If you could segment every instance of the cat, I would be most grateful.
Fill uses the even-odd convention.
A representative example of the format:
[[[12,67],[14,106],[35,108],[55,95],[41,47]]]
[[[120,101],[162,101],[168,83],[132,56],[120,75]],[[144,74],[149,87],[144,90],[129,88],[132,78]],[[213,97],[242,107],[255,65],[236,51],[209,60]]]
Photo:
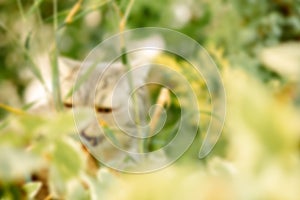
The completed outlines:
[[[147,88],[144,84],[150,69],[149,65],[138,66],[142,63],[138,61],[132,63],[132,71],[130,71],[132,80],[128,80],[126,66],[119,61],[111,64],[107,63],[100,63],[86,62],[82,64],[66,59],[63,60],[68,66],[72,66],[69,72],[63,72],[61,81],[62,89],[62,96],[66,96],[72,87],[76,85],[84,75],[84,81],[74,91],[72,98],[68,97],[63,99],[64,104],[66,108],[79,109],[90,108],[94,113],[95,118],[91,118],[82,126],[78,128],[81,141],[97,159],[105,163],[120,162],[120,165],[126,158],[134,159],[134,156],[128,156],[127,152],[134,154],[139,153],[138,144],[143,139],[138,139],[139,134],[146,136],[147,128],[142,128],[147,124],[146,119],[149,106],[149,101],[147,92]],[[135,117],[137,117],[139,124],[136,124]],[[135,103],[133,100],[133,95],[136,95]],[[132,81],[132,88],[129,81]],[[132,94],[132,89],[136,91]],[[139,133],[139,128],[143,132]],[[105,130],[110,133],[105,134]],[[137,108],[138,113],[135,112]]]
[[[112,63],[102,61],[89,60],[83,62],[64,57],[59,57],[58,62],[60,78],[60,86],[63,103],[66,109],[72,109],[76,119],[76,113],[88,111],[85,119],[76,120],[79,137],[83,143],[94,157],[106,164],[110,166],[121,166],[128,157],[128,151],[132,155],[140,153],[141,150],[139,145],[143,140],[136,137],[139,136],[145,137],[147,134],[147,122],[149,99],[147,89],[144,85],[151,67],[149,63],[159,54],[159,50],[146,50],[137,51],[127,56],[132,69],[131,76],[132,85],[126,74],[128,70],[128,66],[124,65],[120,59]],[[34,80],[25,91],[25,102],[35,102],[34,107],[30,110],[35,113],[45,113],[50,112],[55,109],[51,100],[51,77],[50,66],[45,66],[50,60],[41,55],[42,60],[40,61],[41,71],[46,83],[46,88],[50,88],[48,92],[41,85],[38,80]],[[160,37],[156,37],[141,41],[136,41],[129,45],[135,45],[140,42],[146,46],[151,46],[152,43],[159,44],[163,49],[164,43]],[[137,160],[137,156],[129,156],[132,161]],[[75,88],[73,95],[69,95],[72,88]],[[100,52],[96,55],[108,54],[108,52]],[[130,94],[134,88],[134,95]],[[83,82],[80,81],[84,75]],[[75,86],[81,82],[78,87]],[[116,162],[120,164],[113,164]]]

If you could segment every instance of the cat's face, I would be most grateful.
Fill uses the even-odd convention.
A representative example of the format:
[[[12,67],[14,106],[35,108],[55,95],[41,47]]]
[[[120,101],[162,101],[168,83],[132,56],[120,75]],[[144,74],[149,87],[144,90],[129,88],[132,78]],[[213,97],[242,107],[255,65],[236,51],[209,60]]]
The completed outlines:
[[[124,65],[120,61],[112,64],[102,63],[87,63],[75,66],[62,78],[63,95],[67,93],[72,85],[74,87],[75,81],[79,82],[84,75],[84,80],[73,94],[73,98],[68,98],[64,100],[65,105],[74,109],[88,107],[93,107],[96,118],[92,120],[84,127],[80,129],[80,136],[83,141],[91,150],[101,154],[102,157],[117,157],[116,153],[113,149],[116,147],[128,151],[137,152],[136,147],[137,139],[129,135],[136,135],[135,108],[138,107],[138,112],[139,122],[145,124],[145,116],[147,112],[147,92],[145,87],[142,87],[149,71],[149,67],[142,67],[138,68],[134,65],[129,77]],[[105,133],[104,135],[105,130],[110,131],[116,141],[112,141]],[[132,89],[134,89],[135,101],[133,101]],[[123,132],[130,132],[129,134]]]

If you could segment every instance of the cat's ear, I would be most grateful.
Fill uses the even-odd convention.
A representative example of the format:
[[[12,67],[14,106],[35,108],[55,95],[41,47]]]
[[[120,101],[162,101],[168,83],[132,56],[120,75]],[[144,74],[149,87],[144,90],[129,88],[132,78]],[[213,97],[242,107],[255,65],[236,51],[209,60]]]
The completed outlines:
[[[140,87],[144,85],[148,76],[150,69],[151,69],[151,65],[150,64],[147,64],[143,65],[136,67],[132,69],[132,74],[133,80],[135,87]]]
[[[143,40],[137,40],[134,42],[129,44],[129,49],[135,49],[137,50],[131,52],[128,56],[129,59],[133,69],[133,77],[135,84],[136,87],[143,86],[148,76],[151,66],[151,65],[156,62],[153,62],[163,51],[165,44],[162,38],[158,35],[153,36]]]
[[[61,76],[67,76],[71,74],[73,71],[73,73],[78,71],[79,70],[82,63],[81,61],[80,61],[65,57],[59,57],[59,61],[58,59],[60,71]]]
[[[69,94],[72,89],[77,77],[78,72],[82,63],[79,61],[75,60],[65,57],[59,57],[58,61],[59,63],[60,78],[61,88],[61,92],[63,100],[66,103],[72,105],[72,97],[68,97]]]

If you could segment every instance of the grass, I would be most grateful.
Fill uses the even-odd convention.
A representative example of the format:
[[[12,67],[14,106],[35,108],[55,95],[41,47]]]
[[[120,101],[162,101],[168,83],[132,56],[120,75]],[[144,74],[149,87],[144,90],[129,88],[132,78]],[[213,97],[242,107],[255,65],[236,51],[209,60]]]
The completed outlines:
[[[237,18],[239,12],[244,13],[243,9],[235,9],[234,1],[221,1],[207,2],[211,14],[208,21],[211,20],[209,29],[197,25],[198,6],[190,4],[197,12],[183,29],[190,30],[193,34],[201,32],[203,41],[208,41],[207,47],[220,67],[221,75],[224,81],[228,100],[228,111],[226,123],[220,140],[212,152],[204,161],[196,159],[203,134],[199,135],[187,154],[178,163],[154,173],[135,175],[118,173],[98,164],[82,146],[76,132],[72,113],[62,108],[61,84],[59,80],[59,57],[64,55],[59,46],[61,35],[67,36],[65,45],[71,45],[70,49],[76,49],[76,44],[91,46],[99,41],[98,32],[111,33],[122,32],[128,27],[139,26],[135,21],[139,12],[147,13],[147,19],[143,14],[140,18],[152,20],[160,26],[166,25],[157,18],[159,8],[167,13],[167,7],[151,1],[155,10],[145,1],[78,1],[68,8],[58,6],[64,2],[55,0],[51,4],[51,16],[43,17],[42,5],[47,1],[36,0],[31,4],[18,0],[14,12],[8,5],[7,10],[0,8],[2,12],[9,16],[20,16],[20,18],[7,20],[2,13],[0,24],[5,39],[0,41],[1,47],[7,45],[20,50],[26,61],[29,70],[47,92],[55,106],[52,110],[44,110],[39,114],[28,114],[32,104],[25,104],[21,97],[21,103],[9,105],[0,102],[0,110],[6,112],[0,123],[0,199],[29,198],[38,194],[41,198],[86,199],[213,199],[271,199],[275,197],[281,199],[297,199],[300,195],[298,189],[300,185],[299,136],[299,105],[294,101],[300,96],[294,81],[289,85],[289,77],[284,77],[286,86],[275,77],[261,78],[260,70],[248,72],[248,66],[255,70],[256,65],[250,65],[261,62],[256,58],[250,59],[253,54],[252,45],[256,52],[270,40],[285,43],[271,34],[267,34],[260,28],[261,18],[265,20],[280,18],[280,22],[284,24],[286,19],[273,7],[275,15],[271,17],[260,12],[254,12],[257,6],[271,6],[263,2],[249,4],[246,22],[242,14]],[[45,34],[45,40],[49,39],[47,53],[50,57],[51,84],[52,92],[47,87],[39,65],[31,45],[38,41],[34,38],[34,30],[28,31],[16,29],[20,23],[28,23],[29,19],[38,19],[34,23],[40,23],[39,28],[51,28],[55,37],[50,40]],[[149,145],[154,151],[171,141],[178,124],[173,118],[164,130],[167,134],[139,144],[139,149],[142,153]],[[247,37],[242,41],[238,36],[229,36],[219,29],[219,23],[228,28],[225,32],[240,30],[244,34],[265,34],[264,38],[259,37],[249,45],[244,44]],[[199,103],[204,107],[200,112],[201,116],[219,118],[209,110],[201,83],[196,82],[191,86],[197,88],[202,99]],[[102,18],[99,26],[88,27],[83,19],[92,11],[97,11]],[[78,83],[68,92],[67,97],[72,96],[93,71],[95,64],[78,80]],[[6,67],[7,59],[16,57],[8,57],[0,61],[6,66],[0,69],[0,73],[6,73],[5,69],[9,67],[23,75],[23,64]],[[122,62],[127,71],[131,69],[127,56],[125,41],[121,41],[120,47],[123,53]],[[183,69],[184,63],[171,57],[160,57],[167,64],[174,63],[175,67]],[[173,117],[179,112],[174,103],[169,111]],[[297,14],[298,3],[292,6],[283,5]],[[267,25],[272,31],[281,26],[273,22]],[[78,30],[75,35],[67,35],[70,28]],[[108,136],[115,140],[112,130],[107,127]],[[287,37],[287,32],[282,32],[291,42],[300,43],[296,39]],[[235,41],[235,45],[221,46],[230,41]],[[8,95],[0,97],[11,101],[12,95]],[[158,89],[153,100],[155,103],[160,90]],[[248,16],[252,11],[260,16]],[[234,15],[239,23],[230,20]],[[241,58],[238,52],[248,55]],[[171,3],[166,0],[166,5],[171,8]],[[135,113],[137,117],[139,112],[137,106]],[[2,48],[5,53],[10,48]],[[228,11],[234,11],[227,17]],[[40,190],[41,184],[46,190]],[[84,115],[78,117],[83,121]],[[25,80],[24,87],[29,82]],[[20,89],[20,95],[25,92]],[[205,127],[200,127],[202,133]],[[75,43],[78,39],[82,43]]]

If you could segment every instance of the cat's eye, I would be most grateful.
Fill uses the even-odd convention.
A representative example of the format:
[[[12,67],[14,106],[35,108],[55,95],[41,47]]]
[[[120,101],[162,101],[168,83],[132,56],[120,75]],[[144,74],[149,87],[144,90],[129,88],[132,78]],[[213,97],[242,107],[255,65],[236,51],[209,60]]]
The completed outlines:
[[[110,113],[112,112],[112,108],[106,107],[101,107],[95,106],[95,110],[99,113],[107,113],[105,114]]]
[[[63,103],[63,104],[65,108],[73,108],[74,107],[72,103],[66,102]]]
[[[101,107],[95,106],[95,108],[96,112],[100,113],[104,113],[105,114],[110,113],[112,112],[112,108],[106,107]],[[63,104],[65,108],[74,108],[74,105],[73,104],[68,102],[64,102]]]

